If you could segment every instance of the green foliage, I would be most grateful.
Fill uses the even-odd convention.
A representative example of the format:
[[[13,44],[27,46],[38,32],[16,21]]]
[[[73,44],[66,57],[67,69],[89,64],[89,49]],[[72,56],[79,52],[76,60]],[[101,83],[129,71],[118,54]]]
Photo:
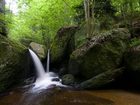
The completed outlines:
[[[112,5],[110,0],[102,0],[98,1],[100,0],[97,0],[93,1],[94,5],[93,6],[95,7],[92,8],[94,13],[91,14],[94,14],[95,18],[99,18],[98,19],[107,16],[114,17],[114,15],[116,11],[114,7]],[[79,23],[83,22],[84,18],[84,8],[83,1],[81,4],[75,7],[77,14],[75,18],[75,20]]]
[[[138,38],[133,38],[131,41],[130,46],[132,47],[140,45],[140,39]]]
[[[78,37],[76,39],[80,41],[78,43],[84,42],[81,40],[85,40],[85,34],[87,33],[88,29],[86,29],[85,24],[85,16],[84,5],[83,0],[74,0],[76,1],[70,0],[39,0],[41,1],[35,0],[18,0],[18,5],[19,13],[15,15],[10,12],[9,11],[6,15],[6,21],[8,25],[8,29],[9,37],[12,39],[19,41],[29,38],[33,41],[40,43],[49,43],[54,36],[55,35],[56,35],[57,30],[64,26],[73,25],[78,24],[83,27],[81,30],[85,29],[85,33],[79,32],[79,33]],[[115,24],[117,18],[115,17],[119,17],[119,21],[121,21],[126,26],[130,26],[127,28],[131,28],[132,20],[133,17],[135,17],[135,14],[139,14],[140,10],[140,4],[139,0],[99,0],[90,0],[93,1],[93,4],[90,4],[90,15],[93,15],[92,16],[89,23],[92,36],[96,34],[98,31],[107,30],[111,28]]]
[[[35,0],[26,0],[26,3],[24,0],[20,0],[18,4],[19,4],[19,11],[18,15],[13,15],[12,19],[12,23],[9,24],[9,37],[16,40],[20,40],[23,38],[28,36],[33,38],[37,40],[40,44],[41,43],[47,42],[47,38],[53,38],[59,28],[63,27],[61,26],[71,25],[75,24],[73,20],[73,18],[76,12],[75,11],[72,7],[79,4],[82,1],[80,0],[73,1],[71,0],[39,0],[41,1]]]
[[[139,11],[140,11],[140,1],[138,0],[110,0],[112,1],[112,5],[116,7],[117,11],[117,14],[122,14],[123,16],[124,12],[126,14],[130,12]]]

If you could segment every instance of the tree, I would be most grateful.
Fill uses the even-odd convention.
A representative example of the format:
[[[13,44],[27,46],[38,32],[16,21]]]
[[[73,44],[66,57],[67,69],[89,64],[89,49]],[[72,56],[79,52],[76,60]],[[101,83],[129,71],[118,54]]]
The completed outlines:
[[[24,1],[26,0],[20,0],[18,4],[19,4],[19,11],[18,15],[13,16],[13,18],[12,27],[11,27],[9,36],[12,38],[19,40],[22,38],[27,36],[33,38],[37,39],[39,42],[43,43],[42,40],[43,38],[45,43],[47,42],[45,41],[48,37],[51,39],[53,38],[57,31],[57,30],[63,26],[72,25],[76,24],[74,21],[74,17],[76,14],[75,9],[73,8],[75,5],[79,5],[81,2],[81,0],[71,1],[73,0],[39,0],[41,1],[35,0],[27,0],[25,3]],[[19,26],[17,29],[17,25]],[[37,3],[37,7],[36,5]]]
[[[0,34],[4,35],[5,37],[6,35],[6,30],[5,17],[5,0],[0,0]]]

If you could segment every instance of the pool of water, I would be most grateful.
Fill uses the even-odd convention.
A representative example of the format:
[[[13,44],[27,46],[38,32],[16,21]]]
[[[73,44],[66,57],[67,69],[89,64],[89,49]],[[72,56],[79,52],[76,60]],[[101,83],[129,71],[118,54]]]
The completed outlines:
[[[29,89],[22,88],[16,89],[4,95],[1,95],[0,98],[0,105],[140,105],[140,93],[121,90],[101,90],[83,91],[77,91],[70,89],[68,89],[56,87],[55,88],[44,90],[37,92],[30,92]]]

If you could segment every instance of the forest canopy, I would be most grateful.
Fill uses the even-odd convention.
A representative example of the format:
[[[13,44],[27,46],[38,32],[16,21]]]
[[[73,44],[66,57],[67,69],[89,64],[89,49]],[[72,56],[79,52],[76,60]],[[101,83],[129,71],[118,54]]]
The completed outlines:
[[[53,37],[58,29],[63,26],[67,25],[71,25],[75,24],[72,18],[74,17],[76,13],[73,7],[80,4],[81,2],[81,0],[71,1],[73,0],[66,0],[68,1],[60,0],[23,0],[19,0],[18,5],[19,12],[16,14],[8,13],[7,16],[8,20],[10,20],[8,25],[9,27],[9,37],[13,38],[11,39],[19,40],[22,38],[26,37],[30,37],[35,39],[39,41],[39,42],[41,41],[43,37]]]
[[[95,23],[99,23],[100,27],[107,27],[108,24],[112,27],[111,25],[115,23],[114,20],[120,19],[124,19],[124,23],[129,23],[126,20],[128,14],[130,18],[127,20],[129,20],[134,16],[140,12],[140,1],[138,0],[99,0],[101,1],[95,0],[19,0],[17,1],[16,2],[18,11],[17,13],[13,13],[10,9],[10,5],[6,7],[7,11],[6,12],[6,20],[8,28],[8,35],[11,39],[19,41],[26,38],[31,39],[39,43],[46,43],[47,39],[47,38],[52,39],[55,35],[58,29],[64,26],[77,25],[87,24],[88,26],[91,22],[95,27]],[[105,26],[101,26],[104,25],[105,23]],[[91,34],[91,32],[88,33]],[[92,30],[94,29],[89,29]]]

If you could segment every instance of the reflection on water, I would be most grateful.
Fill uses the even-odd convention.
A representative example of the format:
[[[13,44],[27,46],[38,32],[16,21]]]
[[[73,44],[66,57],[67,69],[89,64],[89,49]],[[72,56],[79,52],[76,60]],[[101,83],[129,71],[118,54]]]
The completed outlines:
[[[88,92],[84,91],[66,91],[64,92],[60,92],[56,94],[54,94],[49,100],[49,97],[46,101],[45,99],[43,103],[42,101],[42,105],[114,105],[112,101],[102,98],[94,96],[93,94],[89,94]]]
[[[47,90],[43,90],[40,92],[36,93],[32,93],[26,89],[17,89],[11,92],[10,91],[8,95],[2,96],[0,98],[0,105],[140,105],[140,94],[137,94],[125,91],[119,90],[103,90],[85,91],[77,91],[59,88],[57,88],[59,87]]]

